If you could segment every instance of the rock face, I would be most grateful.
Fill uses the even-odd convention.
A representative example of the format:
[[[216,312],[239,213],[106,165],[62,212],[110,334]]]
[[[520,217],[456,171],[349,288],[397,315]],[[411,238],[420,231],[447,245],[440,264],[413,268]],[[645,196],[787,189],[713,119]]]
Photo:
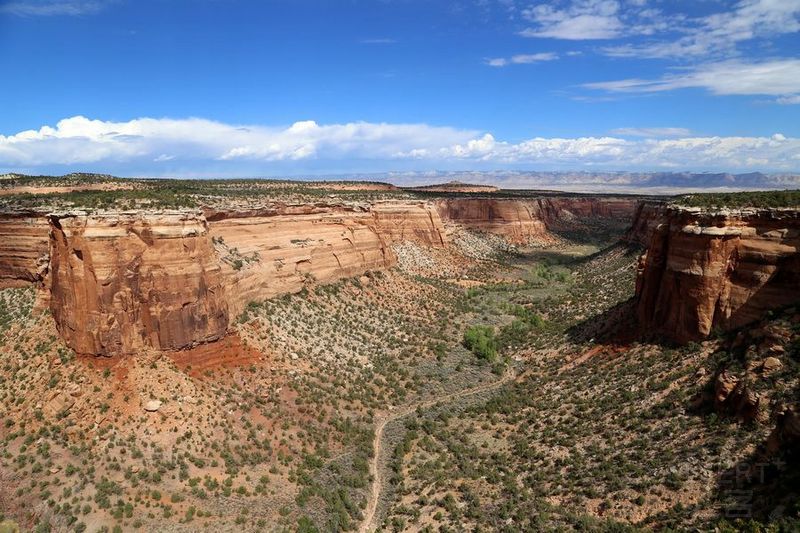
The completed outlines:
[[[239,314],[249,302],[301,289],[311,282],[327,282],[393,266],[397,262],[390,245],[400,241],[414,241],[425,246],[440,247],[446,244],[443,226],[436,210],[424,203],[388,203],[371,206],[345,205],[282,205],[256,211],[192,213],[180,212],[153,214],[124,213],[52,215],[37,222],[51,234],[40,245],[46,255],[49,247],[50,307],[62,337],[77,353],[99,355],[133,355],[147,347],[162,350],[178,350],[224,337],[230,320]],[[31,279],[37,253],[26,255],[13,275],[25,279]]]
[[[105,355],[134,355],[145,349],[180,350],[219,339],[225,335],[229,324],[249,303],[279,294],[297,291],[312,283],[324,283],[395,265],[397,261],[391,245],[408,241],[424,247],[447,247],[446,223],[497,234],[517,244],[548,236],[548,225],[568,222],[577,217],[623,217],[633,212],[634,204],[628,200],[568,198],[551,197],[536,200],[455,198],[435,202],[393,201],[366,203],[271,204],[267,207],[197,212],[181,211],[152,213],[126,212],[0,215],[0,287],[35,282],[49,293],[49,305],[58,329],[68,345],[80,354]]]
[[[221,338],[229,325],[223,280],[204,219],[194,214],[180,213],[164,213],[157,215],[123,214],[51,216],[50,307],[59,331],[69,346],[81,354],[108,355],[131,355],[148,346],[158,349],[173,350]]]
[[[725,330],[741,326],[759,319],[765,311],[800,301],[800,211],[789,209],[751,209],[708,212],[697,208],[662,207],[655,209],[657,216],[646,221],[636,221],[631,234],[642,236],[650,235],[647,251],[640,260],[636,291],[638,318],[646,333],[657,333],[679,342],[701,339],[716,329]],[[642,209],[639,213],[650,217],[655,210]]]
[[[636,201],[632,199],[565,197],[549,197],[536,199],[449,198],[437,201],[437,208],[443,221],[458,224],[471,229],[501,235],[514,244],[525,244],[531,241],[549,238],[548,228],[569,225],[576,219],[596,219],[601,218],[631,219],[636,208]]]
[[[31,213],[0,214],[0,288],[25,285],[34,282],[41,281],[46,270],[49,259],[49,225],[47,219],[40,214]]]
[[[630,229],[626,233],[622,240],[632,244],[637,244],[646,247],[648,246],[655,231],[658,226],[663,223],[666,215],[666,204],[657,202],[641,202],[637,205]]]
[[[409,241],[425,246],[438,248],[446,246],[445,228],[438,212],[432,204],[426,203],[413,204],[405,203],[383,202],[372,205],[371,210],[377,232],[393,243]]]
[[[437,208],[441,218],[447,221],[459,224],[470,229],[501,235],[515,243],[524,243],[536,238],[540,238],[546,235],[547,228],[544,220],[534,206],[522,201],[473,198],[465,199],[448,199],[437,202]]]
[[[231,315],[237,315],[249,302],[288,292],[296,292],[311,282],[327,282],[358,275],[370,270],[388,268],[396,262],[388,241],[378,230],[374,214],[367,210],[333,206],[301,213],[285,212],[271,216],[227,217],[210,222],[211,236],[224,263],[223,268],[229,291],[229,304]]]

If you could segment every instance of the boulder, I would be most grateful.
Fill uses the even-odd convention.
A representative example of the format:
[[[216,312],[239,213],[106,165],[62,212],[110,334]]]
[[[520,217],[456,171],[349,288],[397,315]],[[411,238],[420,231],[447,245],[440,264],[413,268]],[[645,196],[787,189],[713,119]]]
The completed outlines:
[[[780,370],[783,366],[781,360],[776,357],[767,357],[762,364],[762,371],[766,376]]]
[[[163,403],[159,400],[150,400],[145,403],[143,407],[145,411],[150,412],[154,412],[158,411],[161,407]]]

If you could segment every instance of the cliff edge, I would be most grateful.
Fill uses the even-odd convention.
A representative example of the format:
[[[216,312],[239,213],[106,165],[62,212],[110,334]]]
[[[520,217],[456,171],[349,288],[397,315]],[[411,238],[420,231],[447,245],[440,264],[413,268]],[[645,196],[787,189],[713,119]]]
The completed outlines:
[[[643,204],[639,209],[628,237],[630,241],[646,243],[647,250],[640,259],[636,287],[636,309],[639,322],[645,334],[654,334],[681,343],[704,338],[716,330],[728,330],[759,320],[766,311],[798,302],[800,298],[800,210],[793,208],[771,208],[713,209],[661,204]]]

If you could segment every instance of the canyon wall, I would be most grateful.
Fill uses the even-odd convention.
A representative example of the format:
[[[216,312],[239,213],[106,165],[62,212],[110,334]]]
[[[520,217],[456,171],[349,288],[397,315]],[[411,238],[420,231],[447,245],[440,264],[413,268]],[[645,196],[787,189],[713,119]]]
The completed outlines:
[[[146,346],[158,349],[173,350],[221,338],[227,330],[228,320],[225,287],[204,219],[196,214],[176,212],[156,214],[50,215],[50,308],[60,333],[70,347],[80,354],[107,355],[133,355]]]
[[[210,232],[215,248],[221,258],[227,282],[231,316],[238,315],[248,303],[280,294],[298,291],[311,281],[325,283],[362,274],[367,271],[392,267],[397,261],[390,244],[409,240],[428,247],[443,247],[446,243],[443,226],[437,212],[429,204],[386,202],[369,206],[326,204],[290,206],[278,206],[271,211],[249,212],[208,213]]]
[[[535,200],[462,198],[435,202],[389,201],[371,203],[340,203],[272,204],[261,208],[143,213],[139,212],[103,212],[92,215],[80,212],[48,215],[12,214],[0,216],[0,286],[33,283],[44,289],[57,327],[67,344],[80,354],[107,355],[133,355],[145,349],[180,350],[224,337],[229,324],[249,303],[283,293],[296,292],[311,283],[324,283],[392,266],[397,262],[391,244],[410,241],[425,247],[445,247],[448,243],[444,223],[495,233],[520,243],[548,236],[548,225],[583,217],[626,217],[625,206],[602,199],[550,198]]]
[[[376,229],[380,234],[393,243],[407,241],[411,241],[424,246],[439,248],[446,246],[447,242],[444,225],[438,212],[432,204],[426,203],[409,203],[382,202],[374,204],[371,208]]]
[[[341,278],[359,275],[369,270],[391,267],[396,261],[388,240],[376,230],[375,220],[371,212],[335,207],[324,211],[304,214],[282,214],[267,216],[228,217],[210,222],[211,236],[222,260],[229,291],[229,305],[232,316],[238,315],[247,303],[284,293],[297,291],[310,282],[330,282]]]
[[[274,206],[257,210],[192,212],[72,214],[7,218],[0,220],[0,232],[7,233],[0,272],[8,284],[37,282],[49,291],[49,305],[59,331],[66,343],[78,353],[100,355],[131,355],[149,347],[160,350],[177,350],[222,338],[230,322],[250,302],[301,289],[311,282],[323,283],[393,266],[396,260],[391,243],[412,240],[424,246],[439,247],[445,246],[444,228],[435,209],[426,203],[390,203],[370,205],[308,204]]]
[[[657,227],[664,222],[667,207],[666,203],[660,202],[648,201],[639,203],[636,208],[631,225],[622,239],[631,244],[637,244],[641,246],[647,247]]]
[[[23,286],[41,280],[47,269],[49,258],[49,224],[43,214],[32,213],[16,213],[0,214],[0,288]]]
[[[436,204],[440,216],[445,222],[458,224],[469,229],[502,235],[515,244],[524,244],[538,240],[546,240],[549,236],[549,229],[571,225],[580,219],[589,220],[606,219],[631,220],[637,207],[637,200],[630,198],[577,197],[549,197],[533,199],[496,199],[475,197],[477,198],[450,198],[438,200]]]
[[[716,329],[725,330],[741,326],[759,319],[767,310],[800,302],[800,212],[796,209],[754,209],[707,211],[697,208],[653,206],[639,210],[639,214],[644,220],[636,220],[629,236],[649,239],[647,252],[640,259],[636,290],[637,315],[645,333],[660,335],[681,343],[701,339]]]
[[[437,209],[441,219],[447,222],[458,224],[470,229],[501,235],[515,243],[525,243],[531,240],[544,237],[547,233],[547,227],[545,222],[538,214],[529,202],[514,200],[478,198],[458,198],[437,201]]]

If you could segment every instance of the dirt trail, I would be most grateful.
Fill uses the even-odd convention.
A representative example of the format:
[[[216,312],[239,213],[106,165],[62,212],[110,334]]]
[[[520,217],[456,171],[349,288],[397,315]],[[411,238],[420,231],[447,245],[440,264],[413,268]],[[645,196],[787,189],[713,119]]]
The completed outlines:
[[[500,387],[515,378],[522,377],[523,373],[518,376],[514,370],[509,368],[500,380],[461,391],[447,394],[422,402],[415,403],[380,418],[376,425],[373,446],[374,453],[369,465],[369,469],[373,479],[370,496],[365,511],[364,519],[359,529],[359,533],[366,533],[377,529],[375,522],[377,507],[383,484],[379,462],[381,455],[383,435],[386,424],[407,416],[419,408],[428,408],[438,404],[449,402],[483,392],[487,392]]]

